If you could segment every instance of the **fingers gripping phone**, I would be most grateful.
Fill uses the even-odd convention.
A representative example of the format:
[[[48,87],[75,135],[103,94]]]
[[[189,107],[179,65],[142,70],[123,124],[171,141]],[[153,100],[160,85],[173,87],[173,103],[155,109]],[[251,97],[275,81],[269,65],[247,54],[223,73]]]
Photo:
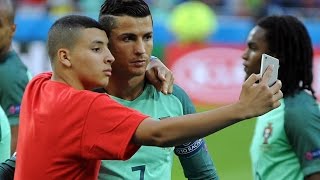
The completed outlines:
[[[277,81],[278,77],[279,61],[277,58],[271,56],[266,54],[262,54],[261,61],[260,73],[262,76],[265,72],[268,66],[270,65],[272,66],[273,64],[273,69],[272,74],[268,82],[268,85],[271,86]]]

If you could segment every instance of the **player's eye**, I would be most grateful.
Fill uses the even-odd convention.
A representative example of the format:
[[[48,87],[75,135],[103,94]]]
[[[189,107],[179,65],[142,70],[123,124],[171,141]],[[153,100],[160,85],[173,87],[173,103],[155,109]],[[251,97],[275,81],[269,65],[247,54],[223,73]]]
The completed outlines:
[[[124,37],[122,40],[125,42],[128,42],[132,39],[129,37]]]
[[[101,51],[101,48],[93,48],[91,49],[95,52],[97,52]]]
[[[249,49],[254,51],[257,50],[257,47],[252,45],[247,46],[249,47]]]
[[[145,36],[145,40],[150,40],[154,37],[151,35],[152,34]]]

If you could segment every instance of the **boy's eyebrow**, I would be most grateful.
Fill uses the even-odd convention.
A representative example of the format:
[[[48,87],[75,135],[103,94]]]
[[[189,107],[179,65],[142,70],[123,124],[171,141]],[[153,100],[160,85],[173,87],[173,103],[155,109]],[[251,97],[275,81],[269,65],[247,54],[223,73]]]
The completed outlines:
[[[105,42],[100,40],[95,40],[91,43],[94,44],[103,44],[101,45],[105,44]],[[107,41],[106,43],[108,43]]]

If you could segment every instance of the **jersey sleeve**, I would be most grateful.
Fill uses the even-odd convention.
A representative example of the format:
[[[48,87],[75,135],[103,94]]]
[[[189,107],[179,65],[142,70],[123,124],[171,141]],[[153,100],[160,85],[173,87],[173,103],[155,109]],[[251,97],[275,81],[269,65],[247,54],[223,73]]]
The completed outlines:
[[[320,130],[320,114],[318,105],[314,104],[313,106],[299,107],[294,108],[286,109],[285,114],[285,120],[284,127],[289,141],[299,160],[304,176],[307,176],[320,171],[320,140],[319,136]]]
[[[130,158],[140,147],[140,145],[133,144],[131,140],[137,128],[142,121],[148,117],[135,110],[125,107],[116,102],[106,95],[99,95],[93,102],[90,106],[85,122],[83,133],[82,148],[82,155],[87,158],[91,159],[114,160],[125,160]]]
[[[189,114],[195,113],[196,111],[194,106],[191,100],[184,90],[180,87],[178,85],[174,84],[173,89],[173,95],[175,96],[179,99],[182,104],[183,108],[183,113],[184,115]]]
[[[174,153],[178,156],[184,172],[185,177],[191,180],[205,179],[212,180],[218,180],[219,178],[210,155],[207,150],[207,147],[205,143],[204,139],[199,139],[193,142],[187,143],[175,147]],[[173,89],[173,93],[180,101],[182,103],[184,115],[189,114],[196,113],[195,108],[191,100],[184,90],[180,87],[178,85],[174,85]]]
[[[22,99],[23,94],[26,86],[29,81],[28,73],[21,68],[22,69],[15,70],[9,74],[5,74],[5,77],[2,77],[0,88],[1,105],[5,112],[9,120],[10,125],[15,125],[19,124],[19,119],[20,107]],[[5,70],[8,71],[10,70]]]

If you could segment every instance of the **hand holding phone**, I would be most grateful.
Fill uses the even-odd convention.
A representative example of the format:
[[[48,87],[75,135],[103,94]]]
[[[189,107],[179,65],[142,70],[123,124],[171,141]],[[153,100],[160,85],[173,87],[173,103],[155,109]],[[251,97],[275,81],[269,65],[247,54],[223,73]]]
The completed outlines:
[[[271,56],[266,54],[262,54],[261,61],[260,73],[262,76],[265,72],[268,66],[273,66],[272,73],[272,74],[268,82],[268,85],[271,86],[277,81],[278,77],[279,61],[277,58]]]

